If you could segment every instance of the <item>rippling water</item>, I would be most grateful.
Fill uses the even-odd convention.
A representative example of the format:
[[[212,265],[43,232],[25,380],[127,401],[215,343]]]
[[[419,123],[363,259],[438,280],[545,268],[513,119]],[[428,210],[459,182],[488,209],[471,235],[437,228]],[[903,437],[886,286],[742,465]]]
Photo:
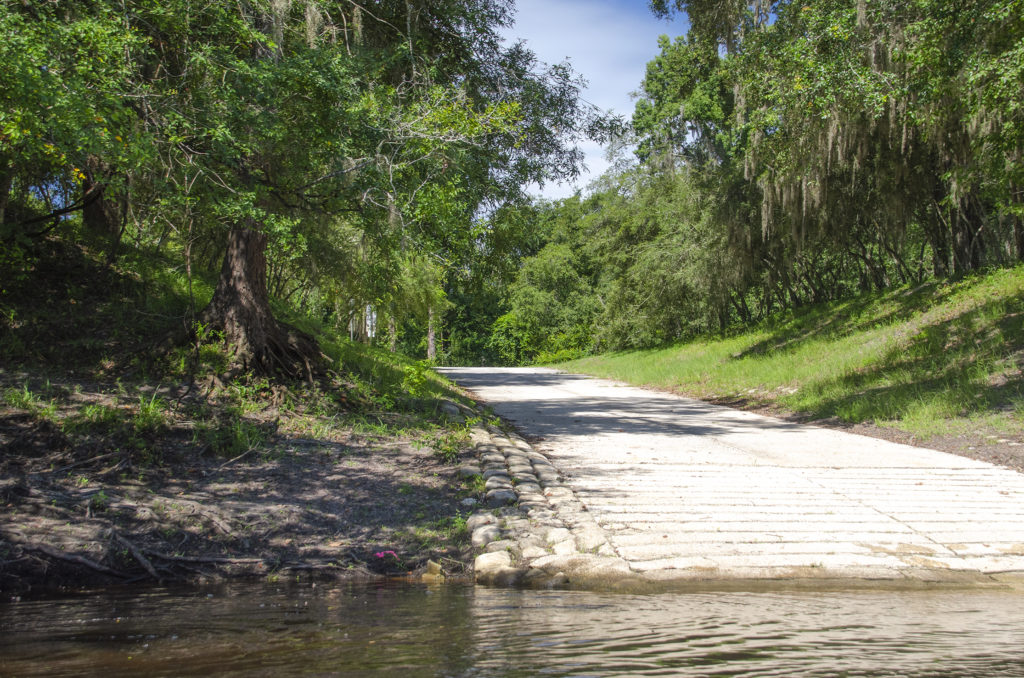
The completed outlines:
[[[348,586],[247,584],[196,590],[152,590],[0,604],[0,676],[187,676],[392,675],[415,676],[1024,676],[1024,595],[1010,592],[937,591],[931,592],[666,593],[642,595],[492,590],[469,586],[373,585]]]

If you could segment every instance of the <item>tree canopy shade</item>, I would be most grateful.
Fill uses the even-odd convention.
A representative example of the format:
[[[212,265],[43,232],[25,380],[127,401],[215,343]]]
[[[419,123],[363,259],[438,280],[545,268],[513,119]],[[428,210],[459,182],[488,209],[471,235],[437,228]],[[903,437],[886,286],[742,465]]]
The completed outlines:
[[[180,0],[69,3],[4,0],[0,24],[0,97],[0,213],[5,241],[13,243],[61,227],[76,210],[90,230],[105,234],[111,259],[122,237],[178,247],[188,263],[222,256],[221,274],[210,305],[191,319],[235,346],[240,368],[297,375],[311,372],[317,359],[313,340],[279,323],[270,312],[270,294],[299,295],[324,307],[417,297],[399,290],[400,271],[409,269],[413,250],[446,260],[474,245],[470,225],[481,206],[516,199],[525,183],[573,175],[581,159],[572,144],[589,120],[577,97],[579,83],[565,66],[543,67],[523,45],[503,46],[496,30],[510,21],[512,8],[507,0],[388,0],[365,4],[348,0],[251,0],[240,3],[196,3]]]
[[[125,242],[173,254],[190,273],[214,274],[210,304],[189,310],[182,331],[223,338],[235,347],[238,368],[300,376],[316,370],[318,352],[312,339],[278,322],[270,308],[279,299],[351,328],[352,334],[418,350],[424,335],[461,360],[517,362],[590,350],[662,343],[799,306],[935,276],[955,276],[1024,260],[1024,0],[804,0],[654,0],[655,13],[687,12],[691,28],[685,36],[661,38],[643,79],[630,129],[620,129],[580,103],[578,78],[564,65],[544,66],[521,44],[505,45],[497,33],[513,16],[512,0],[248,0],[244,2],[0,0],[0,263],[16,262],[25,243],[53,232],[100,242],[113,262]],[[638,149],[583,195],[555,204],[527,200],[524,185],[574,175],[580,163],[579,137],[608,138],[614,131],[617,143]]]

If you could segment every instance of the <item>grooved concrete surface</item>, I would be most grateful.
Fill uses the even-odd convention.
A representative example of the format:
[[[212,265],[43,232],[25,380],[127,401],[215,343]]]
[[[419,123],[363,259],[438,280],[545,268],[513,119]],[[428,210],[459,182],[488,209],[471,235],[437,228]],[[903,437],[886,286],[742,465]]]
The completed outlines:
[[[811,426],[799,425],[667,394],[541,368],[445,368],[440,371],[474,393],[499,415],[513,422],[560,471],[566,483],[605,532],[608,541],[633,572],[651,579],[731,579],[842,578],[948,581],[1000,579],[1001,574],[1018,581],[1024,570],[1024,475],[989,464],[938,452]]]

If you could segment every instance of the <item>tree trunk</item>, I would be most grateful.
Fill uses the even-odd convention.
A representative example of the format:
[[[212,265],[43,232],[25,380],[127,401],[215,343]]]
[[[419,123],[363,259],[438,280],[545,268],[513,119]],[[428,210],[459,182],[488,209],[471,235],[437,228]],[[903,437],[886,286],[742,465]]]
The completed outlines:
[[[200,321],[211,329],[222,331],[226,342],[234,351],[234,366],[260,374],[278,374],[294,378],[304,377],[311,380],[322,358],[316,342],[312,337],[275,319],[270,308],[266,280],[267,264],[265,254],[267,239],[265,234],[246,228],[235,228],[230,231],[219,280],[211,302],[200,315]]]
[[[1018,216],[1013,216],[1013,233],[1016,251],[1016,254],[1018,262],[1024,262],[1024,219]]]
[[[436,357],[435,315],[432,305],[428,310],[427,352],[427,359],[433,361]]]
[[[107,254],[108,263],[112,264],[116,259],[122,233],[122,211],[117,199],[110,195],[106,181],[110,171],[109,167],[94,155],[87,158],[85,175],[82,181],[82,190],[85,195],[96,194],[95,199],[87,201],[82,209],[83,224],[102,241],[104,250]]]
[[[11,188],[13,183],[14,173],[13,168],[5,166],[0,169],[0,226],[4,225],[7,205],[8,205]]]
[[[961,277],[974,270],[973,261],[974,240],[972,236],[972,226],[963,210],[958,210],[951,220],[954,225],[953,238],[953,277]]]
[[[388,318],[388,328],[389,350],[392,353],[397,353],[397,346],[398,334],[397,325],[393,309]]]
[[[926,218],[926,223],[930,224],[927,233],[932,248],[933,268],[934,277],[943,278],[949,275],[950,248],[949,239],[952,230],[949,226],[948,221],[943,217],[941,204],[942,194],[940,189],[936,188],[933,198],[934,218]]]

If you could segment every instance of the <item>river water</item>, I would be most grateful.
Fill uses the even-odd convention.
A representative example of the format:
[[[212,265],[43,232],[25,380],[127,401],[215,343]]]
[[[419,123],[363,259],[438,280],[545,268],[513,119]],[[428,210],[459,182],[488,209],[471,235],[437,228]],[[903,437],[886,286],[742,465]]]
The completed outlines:
[[[988,591],[722,592],[635,594],[499,590],[463,585],[380,584],[376,585],[247,584],[200,588],[101,593],[0,604],[0,676],[12,676],[403,676],[1024,676],[1024,594]]]

